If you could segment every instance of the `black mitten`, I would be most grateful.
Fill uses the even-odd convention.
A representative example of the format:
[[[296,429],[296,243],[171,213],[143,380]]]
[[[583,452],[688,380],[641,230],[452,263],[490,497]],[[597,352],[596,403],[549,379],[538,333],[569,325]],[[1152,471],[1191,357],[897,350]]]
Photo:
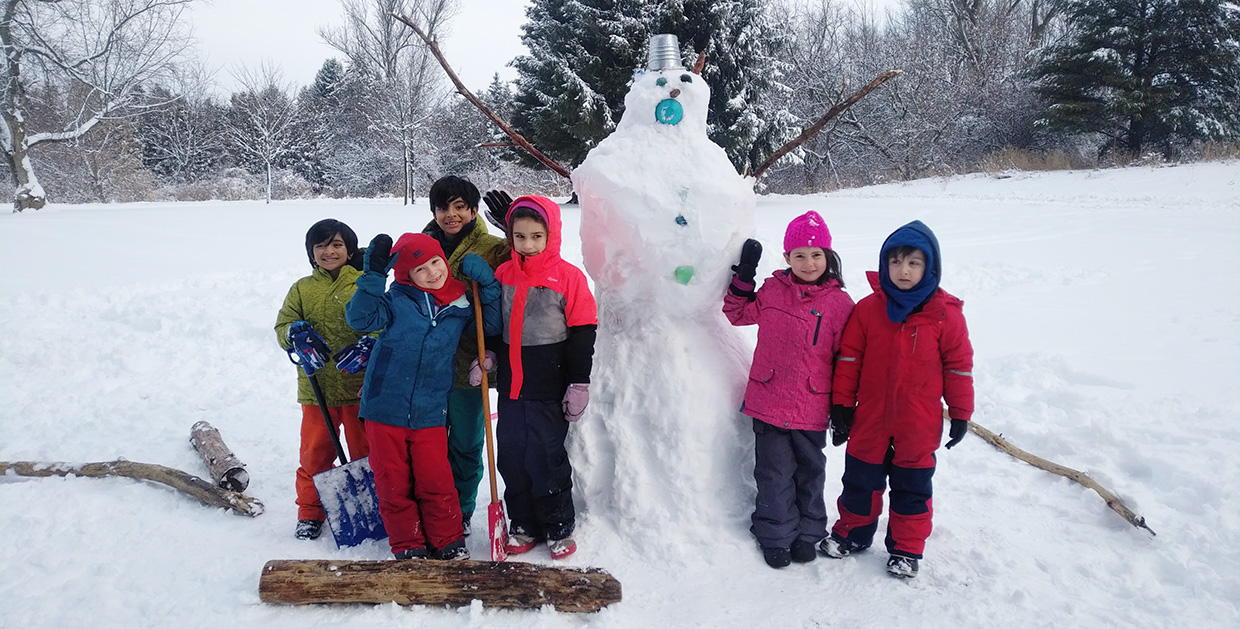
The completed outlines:
[[[762,249],[761,243],[754,239],[747,239],[742,247],[739,263],[731,267],[739,280],[746,283],[750,284],[754,283],[756,273],[756,269],[761,257]]]
[[[391,253],[393,242],[390,236],[386,234],[380,233],[373,238],[366,250],[365,255],[364,266],[367,271],[372,271],[384,274],[390,269]]]
[[[832,405],[830,412],[830,424],[832,435],[832,444],[837,447],[843,444],[848,440],[855,415],[855,407],[849,407],[841,405]]]
[[[945,445],[946,449],[950,449],[961,441],[968,431],[968,424],[967,420],[955,419],[950,419],[951,423],[949,431],[949,440]]]

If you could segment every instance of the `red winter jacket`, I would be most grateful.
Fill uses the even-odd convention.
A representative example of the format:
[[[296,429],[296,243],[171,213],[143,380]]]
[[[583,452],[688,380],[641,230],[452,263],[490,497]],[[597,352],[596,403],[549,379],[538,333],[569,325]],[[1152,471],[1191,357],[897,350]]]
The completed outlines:
[[[904,467],[933,467],[932,453],[938,448],[943,433],[942,404],[946,399],[951,419],[970,420],[973,411],[974,397],[972,374],[973,353],[962,309],[963,302],[939,288],[919,311],[900,323],[892,322],[886,314],[887,297],[880,286],[877,272],[866,273],[874,292],[858,303],[845,329],[834,375],[833,403],[857,407],[847,452],[869,463],[880,463],[892,438]]]
[[[544,197],[530,195],[514,200],[513,207],[525,202],[534,203],[547,221],[547,247],[538,255],[526,257],[513,250],[511,258],[499,266],[495,274],[503,290],[502,309],[504,324],[497,388],[499,393],[512,399],[543,400],[561,400],[570,383],[589,383],[598,320],[596,304],[584,274],[575,266],[561,258],[562,224],[559,205]]]
[[[832,364],[854,301],[834,279],[819,285],[797,284],[788,270],[781,270],[766,280],[753,300],[727,292],[722,310],[734,326],[758,324],[758,337],[741,412],[769,424],[786,429],[824,431],[827,427],[831,402]]]

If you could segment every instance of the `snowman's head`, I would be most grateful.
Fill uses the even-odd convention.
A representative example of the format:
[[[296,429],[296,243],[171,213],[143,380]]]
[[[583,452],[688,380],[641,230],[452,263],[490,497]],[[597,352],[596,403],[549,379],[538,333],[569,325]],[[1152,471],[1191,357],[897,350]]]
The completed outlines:
[[[673,51],[670,55],[678,55],[680,51],[675,46],[675,35],[656,35],[651,42],[651,59],[646,68],[637,70],[625,99],[625,112],[617,128],[636,127],[653,127],[673,133],[688,133],[705,135],[707,114],[711,91],[701,76],[683,67],[678,58],[669,56],[668,49]],[[671,45],[660,45],[659,38],[670,38]],[[664,55],[662,60],[656,55]]]

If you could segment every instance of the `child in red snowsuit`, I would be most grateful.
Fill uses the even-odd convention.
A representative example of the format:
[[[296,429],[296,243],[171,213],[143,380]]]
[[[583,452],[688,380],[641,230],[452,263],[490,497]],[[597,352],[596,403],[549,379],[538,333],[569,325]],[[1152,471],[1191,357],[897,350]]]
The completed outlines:
[[[775,569],[815,559],[815,546],[826,536],[825,473],[825,444],[831,400],[832,364],[854,301],[843,290],[839,257],[831,249],[831,235],[822,217],[812,210],[790,222],[784,240],[784,259],[791,267],[776,272],[755,292],[754,277],[762,246],[755,240],[746,241],[722,310],[734,326],[758,324],[758,338],[741,412],[751,416],[755,440],[755,477],[757,492],[751,530],[761,544],[766,562]]]
[[[942,267],[938,241],[930,228],[915,220],[892,233],[881,247],[879,271],[866,274],[875,292],[859,301],[846,327],[834,376],[832,422],[833,442],[838,445],[848,440],[842,491],[837,504],[841,516],[819,549],[836,559],[870,546],[876,530],[886,484],[890,480],[888,527],[885,542],[889,555],[887,571],[895,577],[914,578],[932,527],[932,479],[943,428],[943,400],[947,403],[951,426],[947,449],[962,440],[973,411],[972,349],[962,309],[963,302],[939,288]]]

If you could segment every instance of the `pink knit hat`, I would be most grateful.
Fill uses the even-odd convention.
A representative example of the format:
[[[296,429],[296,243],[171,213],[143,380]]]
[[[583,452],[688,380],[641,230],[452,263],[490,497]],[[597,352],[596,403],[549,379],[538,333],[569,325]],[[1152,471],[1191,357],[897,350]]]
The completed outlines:
[[[786,230],[784,241],[784,253],[788,253],[799,247],[820,247],[826,249],[831,249],[832,238],[825,221],[816,211],[810,210],[792,220]]]

